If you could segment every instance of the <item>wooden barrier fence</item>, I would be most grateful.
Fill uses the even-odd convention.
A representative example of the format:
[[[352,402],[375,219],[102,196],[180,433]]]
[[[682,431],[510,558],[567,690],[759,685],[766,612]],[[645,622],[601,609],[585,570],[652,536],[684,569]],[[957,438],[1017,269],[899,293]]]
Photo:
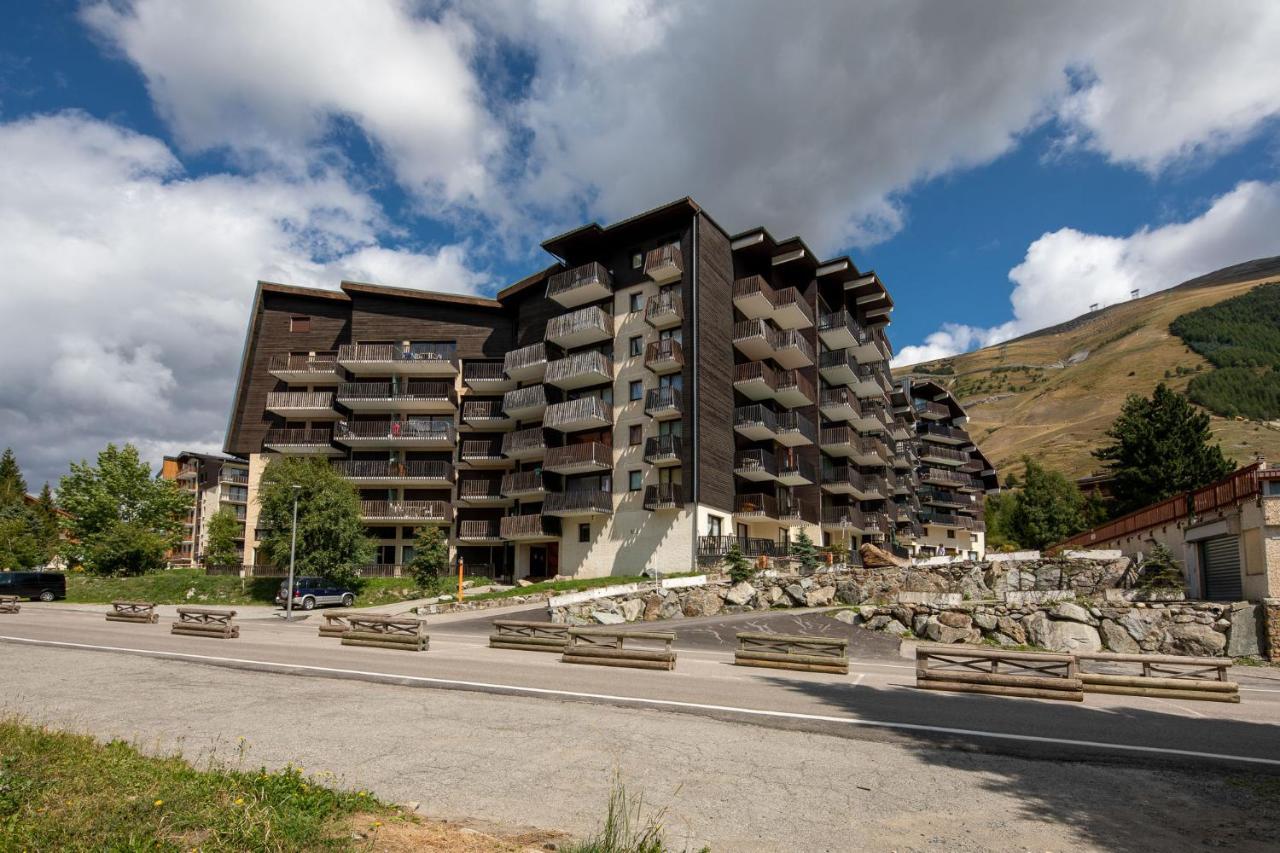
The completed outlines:
[[[569,639],[569,626],[564,624],[525,621],[503,620],[493,622],[494,632],[489,637],[489,647],[498,648],[561,653],[565,650]]]
[[[125,601],[114,601],[112,604],[113,610],[105,615],[106,621],[113,621],[146,624],[153,624],[158,622],[159,616],[155,609],[157,605],[147,602]]]
[[[319,637],[341,638],[351,628],[349,617],[353,614],[349,611],[331,611],[323,613],[324,621],[319,627]]]
[[[0,597],[0,613],[20,613],[20,608],[18,596],[8,595],[4,595]]]
[[[1079,674],[1086,693],[1122,694],[1151,697],[1236,703],[1240,701],[1239,684],[1227,680],[1227,670],[1233,664],[1230,658],[1206,658],[1108,653],[1079,653],[1075,655],[1082,668]],[[1138,672],[1109,673],[1095,671],[1091,666],[1096,663],[1113,663],[1131,669],[1137,666]]]
[[[994,649],[957,648],[953,645],[929,645],[917,646],[917,687],[926,689],[1083,702],[1083,688],[1075,657],[1070,654],[1026,652],[1010,652]]]
[[[562,661],[568,663],[629,667],[651,669],[671,670],[675,668],[676,655],[671,646],[675,638],[674,632],[634,632],[588,628],[572,628],[568,630],[569,640],[564,649]],[[636,643],[647,644],[637,648]]]
[[[844,674],[848,674],[847,639],[748,632],[741,632],[736,635],[738,646],[735,652],[734,665]]]
[[[350,628],[342,634],[341,645],[383,648],[410,651],[427,651],[429,643],[425,621],[417,618],[382,615],[348,613],[347,618]]]
[[[239,638],[239,626],[232,623],[237,611],[190,607],[177,607],[178,621],[172,624],[170,633],[191,636],[201,636],[226,639]]]

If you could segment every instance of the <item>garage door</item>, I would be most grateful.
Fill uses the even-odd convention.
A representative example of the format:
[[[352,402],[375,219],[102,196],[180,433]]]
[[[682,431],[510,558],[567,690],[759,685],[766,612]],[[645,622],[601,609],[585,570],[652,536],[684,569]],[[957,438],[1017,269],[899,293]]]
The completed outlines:
[[[1242,588],[1238,536],[1223,536],[1206,540],[1202,545],[1203,551],[1203,562],[1207,589],[1206,596],[1209,600],[1222,601],[1237,601],[1242,599]]]

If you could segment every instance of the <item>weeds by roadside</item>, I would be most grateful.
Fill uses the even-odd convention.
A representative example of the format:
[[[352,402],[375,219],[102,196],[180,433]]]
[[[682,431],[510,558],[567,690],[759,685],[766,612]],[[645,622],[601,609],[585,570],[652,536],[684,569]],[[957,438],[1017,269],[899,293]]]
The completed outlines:
[[[616,778],[610,792],[604,823],[599,831],[580,843],[562,848],[565,853],[671,853],[666,843],[663,823],[666,813],[665,807],[651,814],[645,814],[643,795],[629,795],[626,787]],[[709,847],[702,847],[698,853],[709,853]]]

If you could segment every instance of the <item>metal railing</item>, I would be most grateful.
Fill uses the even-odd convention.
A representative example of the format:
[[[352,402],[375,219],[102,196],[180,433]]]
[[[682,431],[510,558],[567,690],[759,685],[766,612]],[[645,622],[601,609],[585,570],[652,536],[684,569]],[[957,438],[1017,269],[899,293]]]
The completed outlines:
[[[453,444],[456,440],[456,429],[450,421],[408,419],[385,421],[343,421],[336,424],[333,436],[339,441],[402,440],[406,441],[415,440],[438,441]]]
[[[267,430],[264,441],[265,446],[313,446],[330,444],[334,434],[329,429],[287,428],[273,428]]]
[[[410,381],[397,386],[391,383],[371,382],[342,383],[339,387],[336,395],[339,402],[384,400],[390,402],[433,401],[456,403],[453,384],[442,381]]]
[[[452,520],[453,509],[448,502],[439,500],[361,500],[361,517],[367,520],[397,520],[447,522]]]
[[[611,381],[613,374],[613,358],[596,350],[575,353],[548,363],[545,375],[544,382],[551,384],[580,377],[589,374],[604,374],[600,382]]]
[[[552,298],[580,287],[596,284],[612,289],[612,281],[608,271],[603,265],[597,262],[591,262],[553,275],[548,281],[547,297]]]
[[[540,514],[505,516],[500,521],[500,534],[505,539],[511,539],[537,537],[559,537],[561,533],[560,518],[547,516]]]
[[[673,508],[682,506],[685,502],[682,485],[677,483],[665,483],[646,487],[643,502],[644,509],[650,510],[661,508]]]
[[[504,374],[539,364],[545,364],[547,360],[547,350],[544,342],[537,342],[506,353],[503,364]]]
[[[646,391],[645,406],[645,412],[651,414],[655,412],[670,411],[682,411],[682,395],[680,389],[672,387],[661,387]]]
[[[545,450],[547,443],[543,427],[537,426],[509,433],[503,436],[501,444],[501,451],[505,456],[528,451]]]
[[[673,361],[677,364],[682,366],[684,361],[681,343],[673,338],[668,338],[649,343],[646,348],[644,362],[647,368],[656,362]]]
[[[336,370],[337,364],[337,352],[328,352],[311,355],[294,355],[278,354],[271,357],[268,364],[268,370],[275,372],[319,373],[330,373]]]
[[[817,429],[812,420],[795,411],[789,411],[776,414],[777,431],[780,436],[792,434],[797,434],[805,438],[811,443],[817,443]]]
[[[544,513],[560,512],[573,513],[595,513],[610,514],[613,510],[612,494],[600,489],[573,489],[563,492],[554,492],[546,494],[543,504]]]
[[[605,337],[613,337],[613,318],[598,306],[592,305],[550,319],[546,324],[545,337],[547,341],[553,341],[573,335],[583,331],[594,331]]]
[[[457,531],[459,540],[495,540],[502,539],[500,519],[468,519],[457,522]]]
[[[735,495],[734,510],[734,515],[743,516],[763,517],[774,519],[778,518],[778,506],[776,496],[760,493]]]
[[[735,456],[734,465],[735,474],[745,475],[761,473],[776,477],[778,469],[775,456],[772,452],[761,449],[752,449],[738,452]]]
[[[548,469],[585,465],[592,465],[604,468],[612,468],[612,452],[610,448],[599,442],[583,443],[551,448],[547,450],[544,467]]]
[[[679,459],[682,453],[682,440],[680,436],[672,435],[661,435],[648,438],[645,443],[644,456],[645,461],[652,463],[659,460],[665,460],[674,458]]]
[[[549,406],[544,415],[544,426],[551,428],[560,428],[572,425],[580,421],[601,420],[607,423],[612,422],[612,407],[599,397],[587,396]]]
[[[378,479],[395,480],[437,480],[452,483],[454,479],[454,467],[447,461],[394,461],[372,460],[335,460],[332,465],[336,472],[344,478],[374,480]]]
[[[504,396],[502,403],[503,409],[508,412],[518,411],[527,409],[546,407],[547,401],[545,385],[539,384],[529,386],[508,391]]]

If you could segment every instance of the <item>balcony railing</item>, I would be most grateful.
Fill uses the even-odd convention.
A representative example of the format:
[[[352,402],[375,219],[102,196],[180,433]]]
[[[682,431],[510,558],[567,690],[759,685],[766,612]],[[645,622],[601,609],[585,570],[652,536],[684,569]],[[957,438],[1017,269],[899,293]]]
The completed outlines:
[[[790,492],[778,494],[778,521],[804,521],[806,505]]]
[[[502,478],[501,491],[506,497],[528,497],[542,494],[545,490],[545,480],[542,470],[514,472],[506,475]]]
[[[792,411],[779,413],[776,417],[778,441],[789,446],[800,444],[812,444],[817,442],[817,429],[812,420],[797,412]]]
[[[599,397],[589,396],[552,405],[547,408],[544,417],[544,426],[566,432],[603,427],[612,423],[612,407]]]
[[[501,448],[503,454],[515,458],[530,458],[545,452],[547,445],[544,431],[541,425],[509,433],[503,437]]]
[[[462,413],[462,420],[468,423],[483,425],[487,423],[503,422],[509,420],[503,409],[501,400],[468,400],[463,402]]]
[[[249,481],[248,472],[238,469],[231,469],[223,468],[219,476],[219,480],[224,483],[239,485],[247,485]]]
[[[682,348],[680,342],[672,338],[669,338],[649,343],[646,348],[644,362],[646,367],[658,373],[664,373],[680,369],[684,363]]]
[[[745,556],[752,557],[764,556],[777,557],[787,556],[789,552],[788,543],[758,537],[712,536],[700,536],[698,540],[698,557],[703,558],[712,558],[725,556],[735,543]]]
[[[810,405],[817,399],[813,382],[800,369],[785,369],[776,372],[775,391],[777,399],[785,405],[792,406],[799,406]]]
[[[456,441],[456,431],[454,425],[450,422],[436,420],[411,420],[375,421],[349,421],[339,422],[335,427],[334,438],[345,443],[400,442],[410,443],[417,442],[427,442],[453,445]]]
[[[829,526],[861,529],[863,522],[863,514],[859,507],[846,506],[824,505],[822,509],[821,520],[822,525]]]
[[[740,476],[750,479],[768,479],[776,477],[778,469],[775,456],[772,452],[760,449],[752,449],[738,452],[735,456],[734,473]]]
[[[548,514],[574,515],[597,514],[611,514],[613,510],[612,494],[599,489],[572,489],[564,492],[550,493],[545,496],[543,504],[543,513]]]
[[[947,462],[964,463],[970,461],[971,457],[970,453],[928,442],[920,450],[919,455],[921,459],[930,460],[940,460]]]
[[[446,501],[434,500],[404,500],[400,501],[374,500],[362,500],[361,505],[361,517],[366,520],[428,522],[451,522],[453,517],[453,509]]]
[[[531,417],[541,413],[547,406],[546,390],[544,385],[538,384],[512,390],[505,394],[502,403],[504,411],[515,417]]]
[[[643,505],[646,510],[677,509],[685,505],[682,484],[674,483],[665,483],[646,487],[643,501]]]
[[[778,505],[775,496],[759,493],[737,495],[735,496],[734,511],[734,516],[759,517],[773,519],[778,519]]]
[[[821,393],[820,406],[824,411],[836,412],[846,409],[850,410],[847,414],[856,414],[859,410],[857,398],[848,388],[842,387],[824,388]]]
[[[951,513],[947,513],[925,510],[920,513],[920,520],[922,524],[969,530],[973,527],[974,519],[969,516]]]
[[[504,364],[499,362],[468,361],[463,364],[463,378],[465,383],[479,382],[483,383],[490,382],[501,382],[507,380]]]
[[[771,345],[774,351],[773,358],[785,367],[794,368],[814,364],[815,356],[812,344],[797,330],[775,331],[772,336]]]
[[[463,441],[460,446],[459,457],[461,461],[472,463],[483,462],[496,462],[504,459],[501,442],[490,439],[472,439]]]
[[[760,383],[771,393],[776,390],[777,380],[776,371],[764,361],[757,360],[749,362],[736,364],[734,368],[734,381],[735,385],[751,383]]]
[[[856,447],[859,437],[856,431],[846,425],[826,427],[821,430],[820,439],[820,444],[824,449],[831,448],[837,448],[842,451],[851,452]]]
[[[500,521],[500,533],[503,539],[517,540],[540,539],[558,539],[561,534],[561,526],[560,519],[556,517],[550,517],[540,514],[520,515],[503,517]]]
[[[682,275],[683,267],[682,253],[679,244],[675,242],[649,250],[646,254],[644,262],[644,273],[657,283],[663,284],[676,280]]]
[[[785,482],[789,485],[802,485],[802,483],[790,481],[803,480],[807,483],[816,483],[817,479],[814,466],[810,463],[800,459],[798,454],[791,452],[783,452],[776,455],[778,479]]]
[[[537,342],[506,353],[503,367],[506,374],[511,377],[526,380],[532,378],[540,378],[545,370],[547,359],[547,350],[544,342]]]
[[[501,479],[465,479],[458,484],[458,495],[461,500],[472,501],[498,501],[504,498],[501,488]]]
[[[613,373],[613,360],[610,356],[594,350],[572,354],[548,363],[544,379],[545,383],[568,389],[573,389],[612,381]]]
[[[739,431],[755,434],[766,432],[772,435],[778,432],[778,420],[774,412],[759,403],[737,407],[734,411],[734,428]]]
[[[390,383],[370,382],[342,383],[339,387],[336,395],[339,402],[354,408],[358,408],[369,403],[382,402],[389,404],[409,404],[419,402],[428,402],[457,405],[453,383],[441,381],[410,381],[397,386]]]
[[[682,412],[682,395],[680,389],[672,387],[662,387],[646,391],[645,406],[645,413],[651,417],[660,418],[678,415]]]
[[[416,480],[452,483],[454,479],[454,467],[447,461],[394,461],[372,460],[337,460],[332,463],[334,469],[342,477],[354,480],[376,481],[380,480],[393,481],[411,481]]]
[[[599,442],[590,442],[559,447],[548,448],[543,466],[548,470],[560,473],[567,473],[576,471],[605,470],[612,468],[612,449]]]
[[[431,362],[450,365],[456,370],[458,360],[456,344],[449,342],[416,342],[406,346],[399,344],[345,344],[339,347],[337,360],[345,365],[352,364],[374,366],[388,366],[407,365],[417,362]]]
[[[332,409],[334,398],[333,392],[289,391],[284,392],[268,392],[266,406],[267,410],[327,410]]]
[[[597,306],[590,306],[569,313],[551,318],[546,325],[545,340],[566,347],[579,346],[611,338],[613,334],[613,317]]]
[[[659,295],[647,301],[645,309],[645,318],[649,325],[659,329],[676,325],[683,321],[683,307],[681,294],[673,290]]]
[[[814,322],[813,310],[796,287],[787,287],[774,291],[773,295],[774,313],[775,322],[788,328],[810,327]]]
[[[679,461],[682,453],[682,440],[680,436],[672,435],[661,435],[648,438],[645,443],[644,460],[652,464],[660,464],[666,462]]]
[[[858,366],[858,361],[848,349],[837,349],[823,352],[820,357],[820,369],[825,377],[834,382],[842,382],[847,381],[844,376],[852,377],[856,375],[856,370]]]
[[[936,419],[945,419],[951,416],[950,408],[946,404],[918,399],[913,399],[912,404],[914,409],[919,416],[923,418]]]
[[[500,519],[469,519],[458,521],[458,539],[462,541],[494,541],[502,539]]]
[[[969,443],[971,439],[969,433],[962,429],[939,424],[927,423],[920,426],[919,435],[925,439],[934,439],[947,442],[962,443]]]
[[[337,352],[332,352],[309,355],[296,355],[278,354],[271,357],[268,364],[268,371],[274,374],[333,374],[337,367]]]
[[[318,446],[329,446],[334,434],[328,429],[284,428],[267,429],[264,441],[265,446],[313,447]]]
[[[602,298],[612,292],[612,279],[607,269],[598,262],[592,262],[556,274],[550,277],[546,295],[567,308]]]

